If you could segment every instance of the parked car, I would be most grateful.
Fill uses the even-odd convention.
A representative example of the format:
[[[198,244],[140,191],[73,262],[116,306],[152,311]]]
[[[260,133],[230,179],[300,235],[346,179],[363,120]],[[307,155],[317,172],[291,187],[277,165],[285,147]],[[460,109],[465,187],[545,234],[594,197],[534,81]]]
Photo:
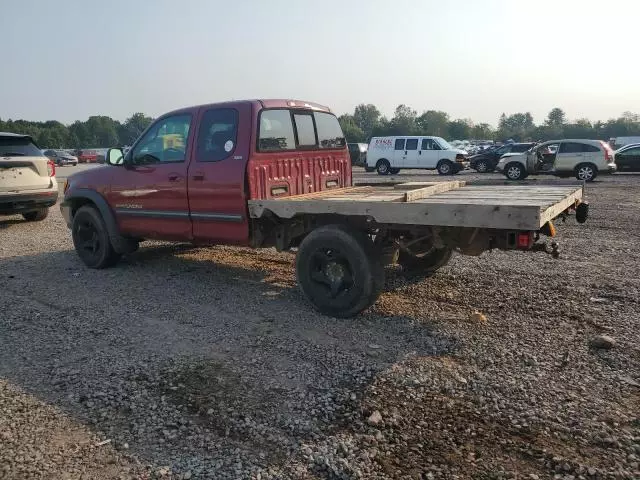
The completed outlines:
[[[361,166],[366,166],[366,159],[368,144],[364,143],[348,143],[348,147],[349,153],[351,160],[352,165]]]
[[[58,195],[58,188],[55,176],[55,164],[44,155],[34,142],[30,136],[18,134],[0,132],[0,215],[20,214],[28,221],[39,221],[45,219],[48,214],[48,209],[56,203]]]
[[[509,143],[495,148],[491,148],[484,151],[469,158],[470,167],[481,173],[490,172],[494,171],[499,160],[503,155],[511,153],[522,153],[531,148],[535,144],[531,143]]]
[[[619,149],[623,147],[628,145],[640,143],[640,136],[625,136],[623,137],[619,137],[611,138],[609,142],[610,146],[614,149]]]
[[[105,164],[106,154],[108,150],[108,149],[105,148],[95,149],[96,155],[96,162],[100,164]]]
[[[96,163],[96,151],[92,149],[79,149],[75,151],[75,154],[78,159],[79,163]]]
[[[506,154],[497,164],[496,169],[504,174],[509,180],[521,180],[532,174],[550,174],[562,177],[574,176],[579,180],[591,182],[600,174],[616,172],[613,152],[608,144],[598,140],[576,139],[564,139],[542,143],[521,154]],[[557,147],[557,153],[553,153],[552,147]]]
[[[436,169],[440,175],[453,175],[468,167],[467,152],[453,147],[442,138],[438,137],[410,136],[391,136],[387,137],[372,137],[367,153],[367,168],[376,170],[380,175],[395,174],[402,169]]]
[[[44,151],[44,155],[52,161],[58,166],[63,166],[67,165],[76,166],[79,162],[78,158],[70,154],[63,150],[54,150],[50,149]]]
[[[618,171],[623,171],[640,172],[640,143],[635,144],[628,144],[614,152],[614,158]]]
[[[550,222],[570,208],[576,210],[576,221],[585,222],[589,205],[580,202],[584,194],[582,186],[529,186],[497,196],[491,189],[478,190],[456,181],[417,185],[406,184],[397,189],[386,187],[352,187],[351,163],[343,132],[335,115],[326,106],[291,100],[250,100],[195,106],[167,113],[154,121],[126,155],[119,149],[109,149],[105,166],[76,173],[66,180],[61,212],[69,228],[78,257],[90,268],[112,267],[122,255],[135,251],[142,239],[151,239],[208,244],[238,245],[256,248],[296,249],[295,273],[302,293],[319,312],[338,317],[353,317],[374,303],[385,285],[384,266],[397,260],[402,266],[429,277],[448,262],[454,250],[472,256],[491,249],[530,251],[547,251],[547,244],[535,242],[540,235],[552,236],[555,230]],[[552,191],[555,201],[548,200]]]

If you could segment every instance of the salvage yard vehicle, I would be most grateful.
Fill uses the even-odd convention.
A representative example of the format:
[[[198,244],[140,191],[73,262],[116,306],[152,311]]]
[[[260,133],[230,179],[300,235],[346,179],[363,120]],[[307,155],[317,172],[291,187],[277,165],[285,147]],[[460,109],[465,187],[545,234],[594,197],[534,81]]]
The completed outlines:
[[[26,221],[40,221],[46,218],[50,207],[56,203],[58,195],[58,188],[55,176],[55,164],[47,158],[28,135],[0,132],[0,215],[6,215],[21,214]]]
[[[76,166],[79,162],[78,158],[63,150],[56,150],[50,149],[44,151],[44,155],[48,157],[52,162],[58,166],[63,166],[67,165]]]
[[[155,120],[126,154],[115,148],[107,152],[107,165],[72,175],[65,183],[61,209],[80,259],[91,269],[113,266],[123,254],[134,252],[143,239],[186,241],[199,245],[224,244],[258,247],[275,247],[279,252],[297,248],[296,270],[298,283],[304,295],[319,312],[338,317],[351,317],[374,304],[384,286],[384,266],[398,262],[404,269],[429,277],[447,263],[454,251],[473,256],[492,249],[558,252],[539,238],[556,234],[552,221],[574,209],[577,221],[584,222],[588,212],[581,185],[501,185],[481,183],[470,185],[457,181],[352,186],[351,160],[338,120],[327,107],[308,102],[288,100],[251,100],[196,106],[168,113]],[[184,137],[168,146],[162,139],[167,132],[182,132]]]
[[[494,148],[490,148],[484,151],[471,156],[469,159],[470,167],[480,173],[493,172],[500,158],[506,154],[515,153],[523,153],[535,145],[532,143],[510,143]]]
[[[630,144],[620,148],[614,152],[614,158],[618,171],[640,172],[640,143],[636,144]]]
[[[617,169],[612,149],[607,143],[597,140],[573,139],[564,139],[545,142],[536,145],[522,154],[508,154],[502,157],[496,166],[496,170],[503,173],[509,180],[524,180],[529,174],[549,174],[561,177],[575,176],[580,181],[591,182],[600,174],[614,173]]]
[[[381,175],[396,174],[402,169],[436,169],[440,175],[453,175],[468,167],[467,152],[453,147],[440,137],[408,136],[397,136],[393,137],[373,137],[369,144],[366,161],[366,167],[369,172],[375,170]]]

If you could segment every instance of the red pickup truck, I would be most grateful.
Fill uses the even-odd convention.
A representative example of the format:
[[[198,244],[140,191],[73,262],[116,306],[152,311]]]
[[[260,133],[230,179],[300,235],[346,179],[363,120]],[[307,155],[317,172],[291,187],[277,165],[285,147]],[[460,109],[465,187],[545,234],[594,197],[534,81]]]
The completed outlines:
[[[325,106],[297,100],[253,100],[204,105],[182,109],[160,116],[141,136],[126,154],[117,148],[107,151],[106,165],[72,175],[65,184],[61,210],[70,229],[77,253],[89,268],[104,268],[115,264],[122,255],[134,252],[144,239],[188,241],[198,244],[227,244],[297,250],[296,273],[302,292],[319,311],[337,317],[354,316],[374,303],[384,285],[384,265],[397,262],[407,269],[418,270],[426,277],[448,262],[453,250],[474,256],[492,248],[549,251],[546,244],[538,242],[540,235],[554,236],[553,219],[575,209],[578,222],[586,220],[587,212],[582,185],[557,184],[546,186],[478,184],[468,185],[463,181],[352,185],[351,161],[337,117]]]

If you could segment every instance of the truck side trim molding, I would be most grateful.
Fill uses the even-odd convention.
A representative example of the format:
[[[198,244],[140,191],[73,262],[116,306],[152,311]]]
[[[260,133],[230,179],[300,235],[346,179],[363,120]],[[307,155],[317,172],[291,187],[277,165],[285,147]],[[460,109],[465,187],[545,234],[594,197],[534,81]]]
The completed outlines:
[[[213,213],[195,213],[191,212],[191,218],[201,220],[214,220],[234,222],[243,222],[243,216],[238,214]]]
[[[216,221],[239,222],[243,221],[243,215],[220,213],[197,213],[181,211],[171,211],[149,210],[145,210],[129,208],[117,208],[115,213],[123,215],[139,217],[155,218],[190,218],[194,220],[211,220]]]

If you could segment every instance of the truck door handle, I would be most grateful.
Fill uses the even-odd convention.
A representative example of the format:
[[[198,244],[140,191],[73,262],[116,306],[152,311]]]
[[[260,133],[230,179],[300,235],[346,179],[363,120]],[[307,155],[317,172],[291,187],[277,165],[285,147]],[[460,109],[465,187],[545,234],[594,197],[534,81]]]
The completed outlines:
[[[178,182],[182,180],[182,176],[181,176],[178,174],[169,174],[168,178],[170,182]]]
[[[204,180],[205,176],[203,172],[197,172],[193,174],[192,179],[195,181],[200,181]]]

